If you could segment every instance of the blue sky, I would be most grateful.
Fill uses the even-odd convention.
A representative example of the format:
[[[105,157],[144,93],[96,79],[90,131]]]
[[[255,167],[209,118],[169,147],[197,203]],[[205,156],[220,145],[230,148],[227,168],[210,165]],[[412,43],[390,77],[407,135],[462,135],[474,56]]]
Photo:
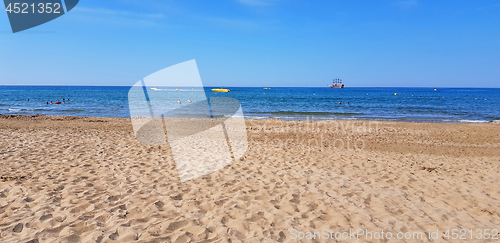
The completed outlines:
[[[500,87],[500,1],[423,1],[419,0],[341,1],[268,0],[186,1],[156,0],[121,0],[91,1],[81,0],[75,9],[52,22],[12,35],[6,12],[0,14],[0,84],[109,85],[131,85],[147,75],[169,66],[192,59],[196,59],[203,83],[208,86],[309,86],[326,87],[334,77],[341,77],[347,87]]]

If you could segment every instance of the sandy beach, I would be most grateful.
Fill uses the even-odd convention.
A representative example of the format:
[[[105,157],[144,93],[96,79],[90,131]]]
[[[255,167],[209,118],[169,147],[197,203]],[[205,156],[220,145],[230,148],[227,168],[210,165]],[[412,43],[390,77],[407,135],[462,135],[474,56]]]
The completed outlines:
[[[130,118],[98,118],[47,116],[14,116],[0,115],[0,242],[306,242],[425,242],[460,241],[443,238],[447,229],[465,229],[466,241],[478,236],[477,230],[500,230],[500,123],[421,123],[353,121],[317,121],[245,120],[249,146],[242,158],[215,172],[181,183],[169,145],[146,145],[135,140]],[[307,232],[347,232],[360,229],[371,232],[412,233],[422,232],[424,239],[367,239],[365,234],[355,239],[307,239]],[[438,239],[430,240],[429,232],[439,232]],[[473,242],[495,242],[481,238]]]

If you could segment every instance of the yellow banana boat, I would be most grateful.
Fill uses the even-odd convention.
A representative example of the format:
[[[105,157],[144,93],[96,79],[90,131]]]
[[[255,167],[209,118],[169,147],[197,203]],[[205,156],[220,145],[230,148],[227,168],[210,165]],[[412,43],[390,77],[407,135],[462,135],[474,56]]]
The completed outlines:
[[[213,92],[230,92],[230,90],[228,89],[221,88],[219,89],[212,89]]]

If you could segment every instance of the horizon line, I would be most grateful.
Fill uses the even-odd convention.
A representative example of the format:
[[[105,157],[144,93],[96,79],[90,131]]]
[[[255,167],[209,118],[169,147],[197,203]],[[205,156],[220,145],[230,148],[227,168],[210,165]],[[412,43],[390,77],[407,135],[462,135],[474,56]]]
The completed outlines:
[[[338,88],[334,89],[358,88],[475,88],[479,89],[484,88],[489,88],[500,89],[500,87],[463,87],[441,86],[350,86],[352,87]],[[63,84],[65,85],[57,84],[0,84],[0,86],[71,86],[78,87],[82,86],[89,87],[131,87],[134,85],[73,85]],[[328,86],[229,86],[223,85],[223,87],[246,88],[259,88],[263,87],[278,88],[331,88]],[[191,86],[158,86],[161,87],[193,87]],[[208,85],[202,87],[219,87],[221,86],[212,86]]]

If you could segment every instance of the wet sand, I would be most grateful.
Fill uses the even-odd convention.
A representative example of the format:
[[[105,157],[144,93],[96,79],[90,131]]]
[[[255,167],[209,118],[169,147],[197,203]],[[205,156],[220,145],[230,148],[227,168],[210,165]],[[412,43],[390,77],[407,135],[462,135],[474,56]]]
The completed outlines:
[[[130,119],[118,118],[90,118],[47,116],[10,116],[0,115],[0,242],[272,242],[295,242],[293,232],[315,232],[327,229],[337,233],[359,229],[389,232],[425,232],[440,230],[439,241],[444,241],[442,231],[448,229],[500,229],[500,123],[468,123],[456,124],[350,121],[313,122],[309,121],[246,120],[249,147],[247,152],[233,163],[215,172],[181,183],[169,144],[159,145],[142,144],[135,139]],[[393,240],[388,242],[430,242],[426,234],[424,240]],[[386,242],[361,238],[343,242]],[[320,242],[336,242],[332,240],[315,239]],[[304,238],[302,242],[316,242]]]

